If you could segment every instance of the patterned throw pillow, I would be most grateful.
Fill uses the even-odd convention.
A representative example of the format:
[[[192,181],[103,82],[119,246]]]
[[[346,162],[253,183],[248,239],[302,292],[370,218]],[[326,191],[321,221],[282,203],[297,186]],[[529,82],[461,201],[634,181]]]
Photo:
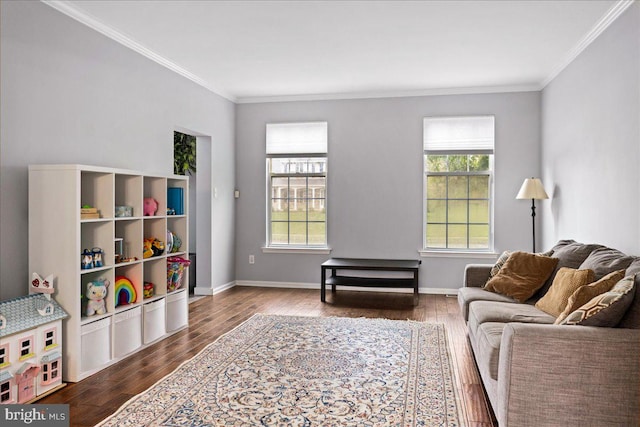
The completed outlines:
[[[610,290],[616,284],[625,277],[625,270],[619,270],[608,274],[597,281],[581,287],[576,290],[569,298],[566,306],[561,314],[557,318],[555,322],[556,325],[561,323],[568,315],[588,302],[593,298]]]
[[[567,305],[570,296],[579,288],[591,283],[595,280],[595,275],[593,270],[589,269],[583,269],[581,270],[563,267],[557,273],[553,281],[551,286],[547,292],[541,299],[536,302],[535,307],[557,318],[563,311]]]
[[[634,276],[628,276],[620,281],[609,291],[595,297],[578,309],[568,315],[560,324],[563,325],[576,325],[610,327],[615,327],[620,321],[629,307],[633,300],[636,289],[634,285]]]
[[[511,254],[513,252],[509,251],[504,251],[497,260],[493,267],[492,267],[490,272],[489,279],[495,276],[499,271],[505,263]]]

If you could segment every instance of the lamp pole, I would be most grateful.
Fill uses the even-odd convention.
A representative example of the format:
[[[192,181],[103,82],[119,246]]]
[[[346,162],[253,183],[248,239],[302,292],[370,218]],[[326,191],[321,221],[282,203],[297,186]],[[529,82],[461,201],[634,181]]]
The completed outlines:
[[[531,201],[532,203],[531,208],[532,214],[531,212],[532,220],[532,230],[533,244],[533,248],[532,252],[535,253],[536,249],[535,244],[536,246],[535,231],[535,215],[536,217],[535,208],[535,199],[532,198]]]

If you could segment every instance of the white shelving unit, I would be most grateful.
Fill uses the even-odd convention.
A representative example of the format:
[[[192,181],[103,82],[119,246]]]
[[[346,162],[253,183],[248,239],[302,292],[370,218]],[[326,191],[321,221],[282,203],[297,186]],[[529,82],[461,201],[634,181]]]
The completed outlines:
[[[167,286],[167,257],[178,256],[188,259],[188,177],[172,175],[163,176],[143,174],[135,171],[80,165],[30,165],[29,170],[29,271],[55,276],[56,300],[69,314],[63,325],[64,352],[63,357],[63,380],[77,382],[138,351],[147,346],[188,326],[188,267],[185,271],[180,288],[172,291]],[[105,314],[85,316],[86,301],[84,297],[88,283],[103,278],[109,280]],[[168,229],[181,238],[182,244],[178,252],[143,258],[143,238],[154,237],[166,243]],[[171,187],[183,188],[184,215],[167,215],[167,190]],[[128,278],[135,290],[135,301],[120,305],[115,291],[116,279],[120,275]],[[81,252],[95,247],[102,248],[104,266],[90,269],[81,269]],[[155,216],[143,216],[143,209],[145,197],[153,197],[158,203],[158,209]],[[89,205],[99,210],[100,219],[81,219],[81,205]],[[116,263],[115,239],[122,239],[124,256],[133,260]],[[130,206],[134,209],[132,217],[115,217],[115,206]],[[154,283],[154,296],[144,299],[143,288],[145,282]]]

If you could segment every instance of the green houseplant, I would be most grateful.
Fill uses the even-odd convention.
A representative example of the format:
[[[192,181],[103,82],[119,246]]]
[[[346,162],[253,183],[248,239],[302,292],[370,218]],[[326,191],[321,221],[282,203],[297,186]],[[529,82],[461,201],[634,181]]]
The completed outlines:
[[[174,173],[178,175],[184,175],[191,174],[196,172],[196,137],[179,132],[174,132]]]

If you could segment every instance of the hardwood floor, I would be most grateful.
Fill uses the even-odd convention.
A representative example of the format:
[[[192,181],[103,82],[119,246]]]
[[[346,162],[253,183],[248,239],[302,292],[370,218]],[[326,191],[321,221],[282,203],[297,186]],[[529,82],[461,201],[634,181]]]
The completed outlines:
[[[372,317],[445,323],[449,333],[451,352],[468,427],[492,427],[497,425],[483,390],[466,335],[466,327],[460,314],[456,298],[442,295],[420,295],[419,305],[413,306],[412,294],[383,293],[348,291],[340,291],[334,295],[328,294],[327,303],[321,303],[318,290],[235,287],[217,295],[205,297],[190,304],[190,327],[183,330],[78,383],[71,384],[36,403],[43,404],[66,403],[70,405],[71,426],[92,426],[107,417],[133,396],[143,391],[174,370],[179,364],[197,354],[203,347],[238,325],[256,313],[317,316]]]

